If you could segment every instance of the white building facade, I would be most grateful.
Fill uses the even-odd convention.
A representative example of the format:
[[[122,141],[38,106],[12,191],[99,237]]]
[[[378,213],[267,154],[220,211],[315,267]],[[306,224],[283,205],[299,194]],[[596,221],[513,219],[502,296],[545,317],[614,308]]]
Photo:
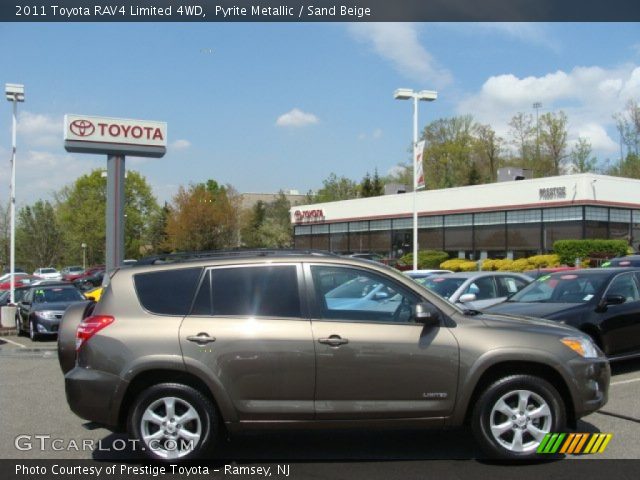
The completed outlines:
[[[518,258],[551,251],[555,241],[563,239],[599,238],[624,240],[640,251],[640,180],[592,174],[577,174],[417,192],[416,201],[418,213],[418,244],[420,250],[444,250],[453,257],[477,259],[488,258]],[[291,220],[294,227],[295,248],[327,250],[339,253],[372,252],[395,256],[412,251],[413,193],[406,193],[310,205],[299,205],[291,208]]]

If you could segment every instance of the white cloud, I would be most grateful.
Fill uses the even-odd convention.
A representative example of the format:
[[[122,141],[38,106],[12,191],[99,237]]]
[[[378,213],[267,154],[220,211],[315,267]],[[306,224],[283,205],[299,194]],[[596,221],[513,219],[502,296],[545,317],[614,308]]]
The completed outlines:
[[[537,23],[515,22],[490,22],[488,23],[464,24],[464,28],[469,29],[475,26],[480,32],[495,33],[509,37],[529,44],[542,46],[555,51],[559,51],[559,45],[553,38],[546,27]]]
[[[56,147],[61,148],[63,144],[63,116],[54,117],[46,114],[34,113],[24,110],[18,113],[18,132],[21,136],[29,148],[36,147]]]
[[[452,79],[450,72],[440,66],[430,53],[420,44],[416,25],[409,23],[355,23],[348,26],[350,32],[358,41],[370,45],[375,52],[383,58],[389,61],[400,74],[412,80],[437,87],[442,87],[450,83]]]
[[[18,148],[16,163],[16,199],[18,206],[30,204],[39,199],[52,199],[54,193],[58,191],[63,187],[71,183],[81,175],[85,174],[96,168],[105,168],[105,162],[103,157],[94,155],[78,156],[65,153],[59,154],[45,151],[33,150],[22,151]],[[7,198],[10,172],[8,168],[0,170],[0,198]]]
[[[512,74],[497,75],[486,80],[480,91],[467,97],[458,104],[457,111],[461,114],[471,113],[479,122],[491,124],[501,136],[508,136],[509,129],[508,122],[518,112],[536,114],[532,107],[534,102],[541,102],[543,106],[540,113],[562,110],[567,114],[569,122],[568,127],[570,141],[574,141],[578,136],[585,136],[592,144],[594,150],[606,154],[615,153],[618,144],[611,137],[615,132],[613,114],[622,111],[628,98],[637,98],[640,93],[640,68],[631,64],[615,69],[606,69],[599,67],[577,67],[570,71],[558,71],[538,77],[531,76],[520,78]]]
[[[314,114],[308,113],[302,111],[297,108],[295,108],[290,111],[279,116],[276,121],[276,125],[282,127],[301,127],[318,123],[318,118]]]
[[[373,140],[377,140],[381,138],[382,138],[383,133],[382,129],[378,128],[375,128],[370,134],[363,132],[358,135],[358,140],[362,141],[370,139]]]
[[[191,144],[188,140],[182,139],[178,139],[170,144],[170,148],[176,150],[181,150],[188,149],[191,145]]]

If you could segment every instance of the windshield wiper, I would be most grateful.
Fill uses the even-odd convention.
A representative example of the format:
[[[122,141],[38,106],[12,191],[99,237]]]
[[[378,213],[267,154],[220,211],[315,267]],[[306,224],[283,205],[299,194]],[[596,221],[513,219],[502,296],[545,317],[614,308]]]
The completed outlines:
[[[472,316],[481,315],[482,313],[481,311],[473,309],[464,309],[463,311],[464,315],[468,316]]]

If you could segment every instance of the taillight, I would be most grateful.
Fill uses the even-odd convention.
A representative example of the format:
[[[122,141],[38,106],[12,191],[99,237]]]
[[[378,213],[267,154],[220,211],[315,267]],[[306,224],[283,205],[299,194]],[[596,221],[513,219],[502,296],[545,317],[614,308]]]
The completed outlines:
[[[115,321],[114,317],[106,315],[97,315],[93,316],[90,316],[84,319],[79,325],[76,332],[76,351],[78,351],[82,345],[98,332]]]

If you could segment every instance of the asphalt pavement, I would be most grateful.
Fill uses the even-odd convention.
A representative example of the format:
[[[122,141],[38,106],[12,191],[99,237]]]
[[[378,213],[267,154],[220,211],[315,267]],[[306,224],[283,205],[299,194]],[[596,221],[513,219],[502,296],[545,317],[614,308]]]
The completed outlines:
[[[254,465],[281,462],[291,466],[291,478],[413,478],[415,474],[434,469],[460,477],[465,469],[457,460],[474,460],[479,454],[470,432],[464,428],[445,431],[375,431],[283,432],[244,434],[223,441],[214,460],[218,465]],[[142,463],[142,456],[123,434],[116,434],[101,428],[93,429],[69,410],[65,399],[63,377],[58,364],[55,341],[32,342],[24,337],[0,337],[0,403],[2,422],[0,437],[0,459],[27,459],[125,461],[130,464]],[[603,409],[582,419],[576,431],[612,433],[613,437],[605,452],[597,455],[568,456],[559,463],[600,459],[640,459],[640,359],[613,364],[609,402]]]

